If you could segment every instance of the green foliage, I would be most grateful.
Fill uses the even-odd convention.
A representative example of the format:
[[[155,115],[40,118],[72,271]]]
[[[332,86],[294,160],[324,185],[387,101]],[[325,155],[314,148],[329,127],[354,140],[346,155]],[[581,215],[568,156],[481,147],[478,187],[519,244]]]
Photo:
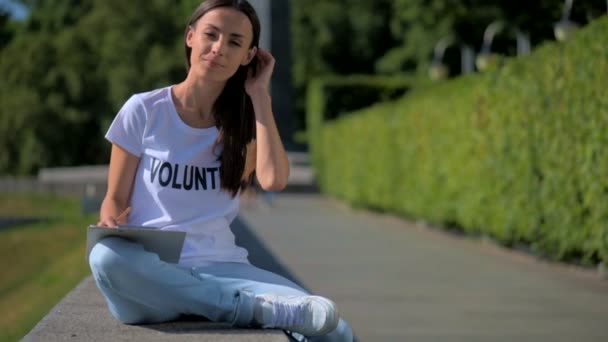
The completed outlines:
[[[394,77],[366,75],[350,75],[348,76],[329,76],[314,78],[309,84],[307,92],[307,127],[308,141],[311,149],[321,151],[324,144],[323,138],[320,134],[322,125],[325,121],[334,119],[353,110],[366,107],[378,102],[388,101],[401,96],[416,82],[407,76]],[[324,159],[319,155],[313,155],[317,165]]]
[[[538,252],[555,259],[574,260],[589,264],[608,259],[608,153],[605,148],[608,142],[608,102],[603,94],[608,66],[608,52],[604,43],[608,37],[608,18],[601,18],[576,34],[575,39],[564,44],[546,44],[526,58],[511,59],[487,72],[415,89],[399,100],[379,104],[324,123],[318,118],[325,95],[318,80],[311,84],[309,115],[311,126],[310,138],[319,139],[311,145],[312,159],[323,191],[353,203],[393,211],[404,215],[424,218],[435,223],[459,227],[469,233],[489,235],[506,245],[529,244]]]
[[[186,1],[180,6],[161,0],[148,1],[90,0],[82,1],[70,0],[35,2],[30,16],[0,53],[0,74],[4,75],[0,87],[0,173],[25,174],[32,173],[41,167],[105,163],[108,159],[109,145],[103,140],[103,134],[120,107],[132,93],[180,81],[185,75],[182,41],[183,32],[188,15],[194,7],[186,9],[193,1]]]
[[[90,272],[84,257],[86,234],[85,226],[95,219],[92,215],[84,216],[80,214],[79,204],[77,200],[50,195],[9,194],[0,194],[0,215],[14,217],[16,213],[30,218],[35,217],[42,219],[40,223],[32,223],[0,230],[0,266],[6,270],[0,280],[0,341],[17,341],[30,331],[49,311],[56,303]]]
[[[0,52],[4,46],[12,39],[13,33],[10,27],[9,28],[10,20],[10,16],[8,12],[2,8],[0,6]]]
[[[292,68],[294,88],[297,94],[301,95],[296,97],[296,107],[299,114],[304,113],[305,93],[309,81],[316,76],[332,74],[340,75],[351,74],[370,74],[374,72],[374,61],[380,57],[394,45],[395,41],[390,33],[387,20],[391,15],[391,0],[379,0],[375,1],[361,0],[336,0],[332,1],[314,0],[290,0],[291,18],[292,53],[294,62]],[[303,119],[303,114],[297,116]],[[303,127],[303,121],[298,126]]]
[[[432,56],[435,44],[442,38],[451,35],[478,51],[481,49],[484,31],[491,22],[498,20],[517,27],[523,32],[528,34],[533,45],[549,40],[554,40],[553,24],[562,18],[563,1],[546,0],[528,1],[524,3],[520,1],[502,0],[489,1],[479,0],[395,0],[391,2],[393,7],[390,23],[391,32],[398,43],[381,58],[374,62],[378,72],[391,72],[415,69],[425,73]],[[574,3],[570,19],[584,24],[606,13],[606,2],[602,0],[590,0]],[[497,35],[492,45],[492,50],[507,55],[514,56],[516,51],[515,37],[506,30]],[[454,72],[459,70],[460,54],[447,52],[445,61]]]
[[[491,22],[498,20],[517,27],[529,35],[533,47],[547,40],[554,40],[553,26],[562,16],[563,1],[548,0],[528,1],[494,0],[381,0],[377,1],[357,0],[322,1],[318,0],[292,0],[290,4],[292,10],[291,23],[294,86],[297,96],[296,115],[299,119],[304,112],[305,92],[309,83],[313,78],[325,75],[415,73],[426,77],[435,46],[440,39],[450,36],[467,45],[477,52],[481,49],[484,31]],[[606,2],[602,0],[590,0],[574,3],[570,18],[582,25],[606,13]],[[516,43],[514,35],[507,29],[497,34],[492,44],[492,51],[509,56],[516,55]],[[451,77],[460,74],[461,60],[457,44],[446,49],[443,61],[449,68]]]

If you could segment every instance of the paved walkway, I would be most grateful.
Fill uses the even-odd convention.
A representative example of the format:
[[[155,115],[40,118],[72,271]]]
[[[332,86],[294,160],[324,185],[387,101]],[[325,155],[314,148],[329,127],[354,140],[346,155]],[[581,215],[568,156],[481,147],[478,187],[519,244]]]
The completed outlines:
[[[608,341],[608,281],[599,279],[595,272],[541,262],[532,257],[504,250],[489,243],[455,237],[389,216],[352,210],[338,202],[313,194],[288,194],[276,194],[272,207],[263,201],[243,203],[240,219],[295,278],[312,291],[328,296],[336,301],[344,317],[351,323],[360,341],[469,341]]]

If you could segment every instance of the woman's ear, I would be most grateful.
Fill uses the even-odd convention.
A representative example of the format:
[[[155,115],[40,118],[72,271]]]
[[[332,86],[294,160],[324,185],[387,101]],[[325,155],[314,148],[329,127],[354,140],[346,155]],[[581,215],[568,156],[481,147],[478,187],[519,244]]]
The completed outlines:
[[[189,25],[187,30],[186,37],[186,45],[190,48],[192,48],[192,41],[194,34],[194,32],[195,28],[191,25]]]
[[[249,64],[256,55],[257,53],[257,46],[256,48],[255,46],[250,49],[249,50],[246,57],[244,62],[241,64],[244,66]]]

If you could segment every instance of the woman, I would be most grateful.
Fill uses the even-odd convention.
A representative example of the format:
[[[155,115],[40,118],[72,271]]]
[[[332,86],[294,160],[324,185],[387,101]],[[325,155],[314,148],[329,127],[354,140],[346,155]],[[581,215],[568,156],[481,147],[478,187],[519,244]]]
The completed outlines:
[[[253,8],[245,0],[207,0],[196,9],[186,30],[185,43],[188,71],[186,79],[179,84],[134,95],[123,105],[105,136],[112,144],[107,193],[101,207],[99,225],[113,227],[119,224],[139,225],[186,232],[186,239],[178,265],[165,263],[136,243],[113,237],[103,239],[94,246],[88,259],[97,285],[107,300],[110,312],[120,321],[130,324],[162,322],[175,319],[182,314],[202,315],[214,321],[229,322],[236,326],[253,326],[284,329],[299,341],[315,335],[319,341],[351,341],[353,333],[347,323],[340,319],[333,302],[323,297],[311,295],[294,283],[280,276],[255,267],[248,262],[246,250],[235,245],[229,226],[237,214],[240,191],[251,183],[255,171],[259,184],[266,190],[279,191],[285,187],[289,172],[288,160],[274,121],[268,88],[275,61],[271,54],[257,47],[260,33],[260,24]],[[133,208],[127,219],[118,219],[126,207]]]

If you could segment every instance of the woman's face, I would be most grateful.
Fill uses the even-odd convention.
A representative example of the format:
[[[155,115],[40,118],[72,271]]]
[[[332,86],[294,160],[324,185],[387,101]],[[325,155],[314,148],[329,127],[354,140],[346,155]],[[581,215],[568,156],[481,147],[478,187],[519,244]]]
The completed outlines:
[[[253,37],[253,29],[250,20],[244,13],[229,7],[219,7],[208,12],[199,19],[194,26],[189,28],[186,38],[186,43],[192,50],[190,59],[191,65],[191,71],[200,77],[209,78],[215,81],[226,81],[238,70],[239,66],[248,64],[256,53],[256,48],[250,48]]]

